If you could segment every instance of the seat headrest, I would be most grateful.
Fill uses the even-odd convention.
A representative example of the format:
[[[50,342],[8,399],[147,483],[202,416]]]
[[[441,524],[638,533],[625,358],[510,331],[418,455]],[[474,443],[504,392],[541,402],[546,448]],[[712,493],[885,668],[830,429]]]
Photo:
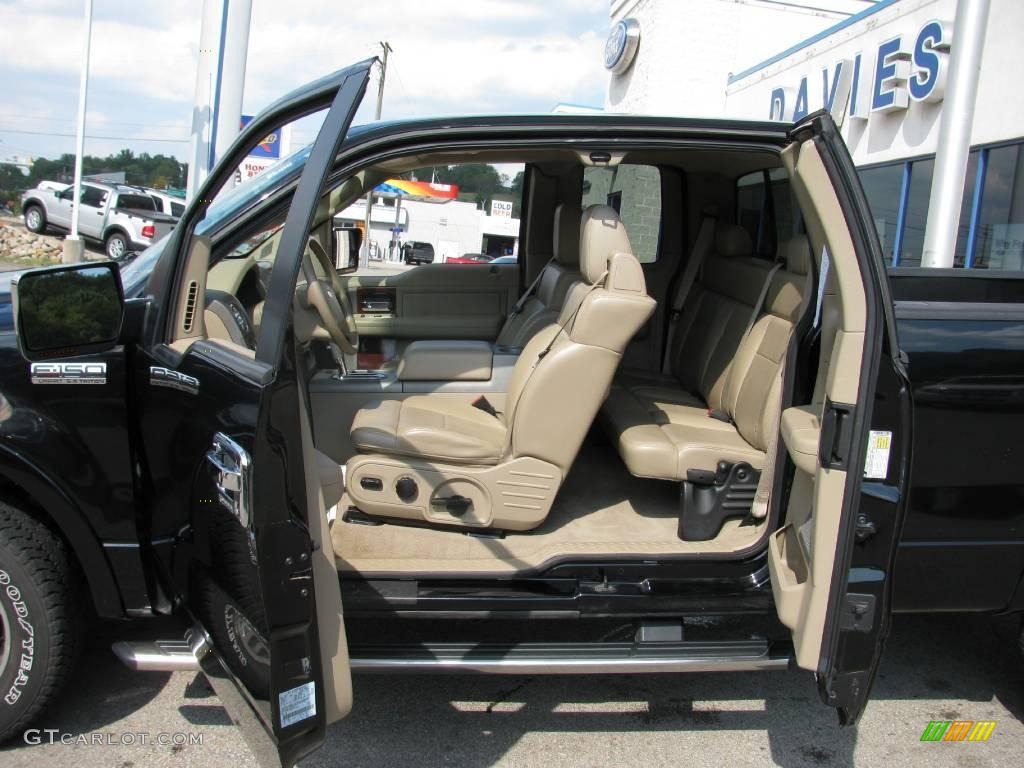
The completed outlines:
[[[585,281],[591,284],[596,283],[609,268],[609,262],[616,253],[633,254],[629,239],[624,226],[615,210],[608,205],[591,205],[584,210],[581,217],[579,259],[580,257],[580,271]]]
[[[784,262],[786,270],[795,274],[806,275],[810,271],[811,257],[810,247],[807,237],[803,235],[796,235],[779,244],[778,259]]]
[[[581,209],[579,205],[568,203],[563,203],[556,206],[553,233],[553,254],[557,263],[572,270],[577,270],[579,262]]]
[[[742,226],[734,224],[725,224],[718,227],[715,238],[715,247],[718,254],[728,258],[750,256],[753,251],[753,244],[749,235]]]

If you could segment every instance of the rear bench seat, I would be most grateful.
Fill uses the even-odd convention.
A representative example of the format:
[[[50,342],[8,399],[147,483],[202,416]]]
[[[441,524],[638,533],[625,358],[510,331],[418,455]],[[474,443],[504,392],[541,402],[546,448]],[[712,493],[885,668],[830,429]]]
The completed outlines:
[[[749,235],[739,226],[727,225],[717,231],[714,250],[706,257],[702,275],[691,288],[676,329],[668,373],[623,370],[615,382],[602,410],[602,419],[630,472],[635,476],[681,481],[698,479],[705,481],[721,461],[749,463],[754,469],[761,469],[780,398],[780,373],[793,327],[801,313],[811,254],[805,237],[799,236],[781,244],[779,253],[783,266],[773,275],[759,316],[747,332],[754,308],[773,265],[753,256]]]

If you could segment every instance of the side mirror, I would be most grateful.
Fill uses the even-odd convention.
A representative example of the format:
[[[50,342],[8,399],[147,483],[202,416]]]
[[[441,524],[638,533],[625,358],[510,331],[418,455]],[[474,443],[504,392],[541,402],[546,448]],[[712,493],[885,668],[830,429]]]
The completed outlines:
[[[124,300],[119,268],[115,263],[84,264],[33,270],[16,278],[13,286],[13,310],[20,351],[29,360],[68,357],[104,351],[117,344],[122,326]]]
[[[362,230],[352,227],[340,227],[334,229],[334,262],[339,274],[347,274],[355,271],[359,265],[359,255],[362,242]]]

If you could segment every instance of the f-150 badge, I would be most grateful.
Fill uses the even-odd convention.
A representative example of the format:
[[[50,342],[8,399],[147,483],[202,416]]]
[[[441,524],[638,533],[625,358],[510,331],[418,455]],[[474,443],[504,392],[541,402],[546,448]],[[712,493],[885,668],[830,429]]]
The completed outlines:
[[[192,394],[199,394],[200,381],[196,378],[165,367],[154,366],[150,368],[150,385],[174,389]]]
[[[107,364],[100,362],[87,362],[83,363],[31,363],[31,383],[36,384],[104,385],[107,380]]]

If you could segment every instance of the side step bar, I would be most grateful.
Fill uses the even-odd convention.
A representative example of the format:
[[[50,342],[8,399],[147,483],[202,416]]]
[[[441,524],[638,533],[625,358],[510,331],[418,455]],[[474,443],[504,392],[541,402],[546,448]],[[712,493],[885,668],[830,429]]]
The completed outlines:
[[[187,635],[185,639],[148,641],[119,641],[112,644],[112,650],[119,660],[129,668],[138,671],[161,671],[165,672],[196,671],[200,669],[198,658],[201,653],[206,652],[202,640],[197,648]],[[203,637],[198,633],[194,633],[192,637]]]
[[[481,645],[468,643],[434,644],[409,646],[351,647],[350,661],[353,672],[374,673],[409,673],[568,674],[595,674],[721,672],[780,670],[790,668],[792,653],[775,651],[765,640],[719,642],[609,643],[533,643],[514,645]]]

